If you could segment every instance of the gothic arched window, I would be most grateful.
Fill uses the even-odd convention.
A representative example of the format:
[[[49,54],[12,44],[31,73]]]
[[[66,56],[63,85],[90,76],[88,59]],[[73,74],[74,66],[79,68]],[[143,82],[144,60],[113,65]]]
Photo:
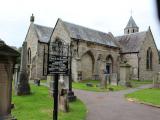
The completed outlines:
[[[29,47],[28,52],[28,64],[31,64],[31,49]]]
[[[146,69],[150,69],[151,71],[152,67],[152,52],[151,48],[148,48],[147,52],[146,61]]]

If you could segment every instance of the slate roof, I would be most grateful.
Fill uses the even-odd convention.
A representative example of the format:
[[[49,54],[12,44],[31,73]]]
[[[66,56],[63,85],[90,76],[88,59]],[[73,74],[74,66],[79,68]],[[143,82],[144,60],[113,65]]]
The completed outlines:
[[[115,47],[119,47],[116,43],[116,41],[114,37],[112,35],[102,32],[91,29],[81,26],[66,22],[62,21],[67,29],[67,30],[69,33],[71,38],[74,38],[75,40],[79,39],[87,41],[101,44]],[[41,42],[48,43],[53,30],[53,28],[39,25],[35,24],[34,23],[34,27],[38,37],[38,40]]]
[[[116,43],[116,42],[115,38],[111,35],[106,33],[91,29],[78,25],[77,25],[63,21],[63,22],[67,29],[69,33],[71,38],[84,40],[87,41],[95,43],[97,43],[110,46],[117,47],[119,46]]]
[[[121,45],[122,53],[129,53],[138,52],[140,49],[143,43],[144,40],[145,42],[145,39],[147,31],[142,31],[144,32],[138,32],[134,33],[121,36],[117,36],[116,38],[120,45]]]
[[[131,16],[126,27],[127,28],[133,28],[137,27],[138,29],[138,27],[135,22],[132,16]]]
[[[53,28],[39,25],[35,24],[34,23],[34,27],[38,37],[38,39],[40,42],[47,43],[49,42],[51,34],[52,34]]]

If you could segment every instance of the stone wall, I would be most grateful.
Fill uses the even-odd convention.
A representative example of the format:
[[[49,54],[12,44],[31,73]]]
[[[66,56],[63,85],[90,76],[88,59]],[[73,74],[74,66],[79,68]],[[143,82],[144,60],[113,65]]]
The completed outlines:
[[[126,59],[128,64],[131,65],[131,70],[130,68],[131,74],[131,78],[134,79],[138,79],[138,53],[133,53],[131,54],[123,54],[123,58]]]
[[[44,66],[46,71],[47,56],[48,50],[48,45],[44,43],[39,43],[38,46],[38,50],[37,55],[38,53],[36,65],[37,67],[37,79],[42,80],[42,79],[46,79],[46,75],[43,75],[43,68]],[[45,60],[43,63],[44,57],[44,49],[46,54],[45,55]]]
[[[62,21],[59,19],[57,23],[52,36],[51,37],[51,42],[55,41],[57,38],[61,40],[66,42],[66,43],[70,44],[71,40],[73,43],[73,49],[72,68],[72,78],[74,81],[78,81],[79,74],[82,74],[82,76],[84,79],[91,79],[89,78],[95,79],[95,76],[99,75],[99,71],[100,67],[103,67],[104,70],[107,62],[105,62],[108,55],[111,55],[113,59],[112,72],[113,73],[118,73],[118,64],[117,60],[119,56],[119,49],[105,46],[98,44],[93,43],[84,41],[80,39],[78,43],[77,40],[71,39],[69,33],[68,33],[66,28]],[[99,56],[101,56],[100,60],[98,62]],[[48,48],[51,49],[51,48],[52,47]],[[86,75],[86,78],[85,77]]]
[[[33,80],[37,78],[37,70],[36,66],[37,58],[38,41],[38,39],[34,28],[34,24],[32,23],[31,23],[25,40],[26,42],[27,40],[27,54],[28,52],[29,48],[31,52],[31,65],[28,61],[28,56],[29,58],[28,53],[27,55],[27,60],[29,75],[29,79]]]
[[[140,71],[140,80],[144,80],[142,79],[149,80],[147,79],[152,80],[154,75],[158,72],[158,68],[157,68],[159,64],[158,53],[157,48],[155,44],[154,39],[151,32],[149,31],[151,30],[148,30],[146,36],[146,40],[144,41],[139,54],[140,56],[140,67],[139,65]],[[152,68],[151,70],[147,70],[146,67],[146,61],[147,51],[149,47],[151,48],[152,52]]]
[[[118,67],[119,61],[117,61],[119,56],[119,49],[113,48],[112,48],[105,46],[97,44],[91,43],[81,40],[80,40],[77,47],[77,45],[75,41],[74,44],[74,48],[73,48],[76,53],[73,54],[75,54],[74,59],[73,68],[74,69],[73,76],[74,77],[73,80],[77,81],[78,79],[78,75],[81,71],[82,75],[82,78],[83,80],[88,79],[99,79],[98,77],[100,73],[99,74],[100,69],[104,69],[105,71],[106,63],[106,58],[110,55],[112,56],[113,60],[112,69],[112,73],[117,73],[118,75]],[[78,47],[78,51],[76,51],[77,49]],[[76,68],[75,70],[74,68],[75,66]]]
[[[37,80],[37,79],[39,80],[46,79],[46,76],[43,75],[43,67],[44,49],[45,47],[45,53],[48,53],[48,44],[44,43],[40,43],[38,40],[35,30],[34,25],[32,22],[31,24],[27,34],[25,42],[26,40],[27,42],[27,50],[29,50],[30,48],[31,54],[31,65],[28,61],[27,63],[28,65],[28,69],[30,72],[29,71],[30,75],[29,78],[32,80]],[[47,56],[45,56],[46,58],[45,66],[46,66],[47,58]],[[28,60],[28,54],[27,55],[27,62]],[[28,51],[26,52],[28,53]]]

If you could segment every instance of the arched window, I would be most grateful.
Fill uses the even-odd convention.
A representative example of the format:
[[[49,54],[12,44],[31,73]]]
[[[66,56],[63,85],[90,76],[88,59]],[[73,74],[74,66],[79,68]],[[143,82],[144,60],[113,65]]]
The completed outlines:
[[[152,67],[152,52],[151,48],[148,48],[147,52],[146,61],[146,69],[150,69],[151,71]]]
[[[31,49],[29,47],[28,52],[28,64],[31,64]]]

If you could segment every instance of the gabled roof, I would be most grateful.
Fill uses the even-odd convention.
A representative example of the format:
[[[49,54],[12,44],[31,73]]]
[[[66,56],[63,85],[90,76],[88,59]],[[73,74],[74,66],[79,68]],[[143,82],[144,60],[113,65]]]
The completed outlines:
[[[38,37],[38,39],[39,41],[44,43],[48,43],[53,30],[53,28],[39,25],[35,24],[33,24]]]
[[[78,25],[77,25],[63,21],[64,24],[67,29],[67,30],[69,33],[71,38],[74,38],[75,40],[79,39],[95,43],[97,43],[110,46],[117,47],[119,46],[116,43],[116,41],[114,37],[113,36],[113,35],[102,32],[95,30],[91,29]]]
[[[131,16],[126,27],[127,28],[138,28],[138,27],[135,22],[132,16]]]
[[[116,37],[117,41],[120,43],[122,51],[122,53],[128,53],[139,52],[140,48],[141,47],[143,42],[145,39],[147,32],[148,31],[143,31],[145,32],[138,32],[125,35]]]

